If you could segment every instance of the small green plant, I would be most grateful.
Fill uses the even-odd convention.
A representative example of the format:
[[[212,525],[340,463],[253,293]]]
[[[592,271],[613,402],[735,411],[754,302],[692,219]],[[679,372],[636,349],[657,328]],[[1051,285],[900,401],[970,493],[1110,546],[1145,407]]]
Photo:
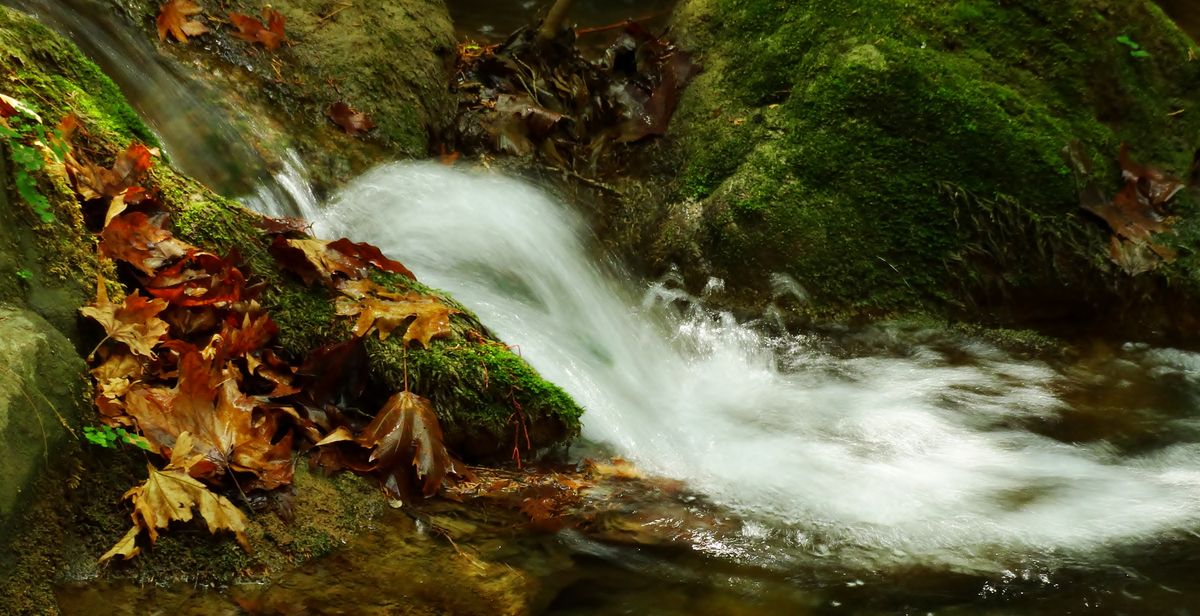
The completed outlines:
[[[94,445],[106,448],[114,448],[118,442],[134,446],[147,451],[152,451],[152,446],[143,436],[131,433],[123,428],[115,428],[105,425],[99,426],[87,426],[83,427],[84,438]]]
[[[51,224],[55,219],[51,205],[46,197],[39,192],[34,174],[43,170],[45,165],[41,152],[37,148],[27,144],[28,136],[43,143],[48,141],[45,127],[36,121],[28,131],[22,129],[27,119],[23,116],[13,116],[10,120],[11,126],[0,124],[0,137],[9,150],[9,156],[14,165],[13,176],[14,185],[21,198],[27,202],[42,222]]]
[[[24,282],[30,282],[33,277],[33,272],[28,269],[24,268],[15,272],[16,277],[20,280]]]
[[[1117,37],[1117,42],[1129,48],[1130,50],[1130,56],[1137,58],[1143,58],[1150,57],[1150,53],[1143,49],[1141,45],[1134,41],[1130,36],[1124,34]]]

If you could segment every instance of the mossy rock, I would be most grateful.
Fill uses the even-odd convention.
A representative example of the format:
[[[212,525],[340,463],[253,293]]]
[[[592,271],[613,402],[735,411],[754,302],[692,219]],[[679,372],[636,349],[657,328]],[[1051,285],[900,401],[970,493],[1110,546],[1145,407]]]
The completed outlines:
[[[211,31],[184,44],[172,41],[158,43],[155,21],[161,3],[149,0],[111,0],[166,52],[180,58],[196,79],[218,87],[230,108],[255,117],[256,130],[266,130],[263,155],[276,156],[288,147],[296,149],[305,163],[318,194],[332,190],[384,159],[428,156],[430,137],[449,125],[456,105],[447,88],[455,54],[454,28],[443,0],[362,0],[346,4],[324,0],[277,0],[268,4],[285,17],[287,43],[275,51],[235,38],[226,10],[259,17],[264,4],[255,0],[198,3],[205,11],[199,17]],[[346,134],[326,117],[328,106],[340,100],[369,115],[377,128],[358,137]]]
[[[788,274],[805,289],[807,302],[796,306],[794,316],[818,318],[893,315],[918,311],[1005,323],[1037,323],[1061,319],[1085,320],[1137,313],[1147,327],[1188,329],[1190,322],[1177,323],[1181,303],[1200,291],[1195,249],[1200,221],[1188,197],[1176,203],[1183,222],[1160,240],[1182,251],[1178,262],[1133,278],[1108,260],[1108,229],[1079,207],[1078,188],[1061,150],[1077,139],[1093,159],[1097,180],[1113,193],[1118,187],[1115,159],[1120,142],[1130,143],[1138,160],[1183,174],[1200,136],[1200,94],[1193,89],[1200,72],[1194,44],[1152,2],[943,0],[916,3],[893,0],[813,2],[805,0],[683,0],[675,15],[673,32],[683,46],[699,53],[705,70],[685,94],[672,126],[680,170],[669,209],[685,212],[654,231],[660,261],[692,262],[688,275],[699,282],[711,274],[727,279],[731,306],[758,310],[773,300],[771,274]]]
[[[425,349],[400,349],[395,341],[369,343],[371,392],[379,401],[403,386],[407,361],[411,390],[432,399],[441,416],[449,447],[473,460],[507,458],[512,451],[514,428],[525,422],[535,449],[562,444],[578,434],[581,409],[561,390],[543,379],[527,364],[490,334],[466,309],[453,317],[454,335]],[[130,519],[120,493],[144,478],[144,459],[139,452],[83,451],[79,442],[47,453],[57,472],[26,492],[42,498],[23,514],[5,504],[6,529],[24,531],[0,556],[3,613],[54,612],[47,585],[64,577],[86,578],[97,574],[94,558],[121,536]],[[98,271],[116,281],[112,266],[96,262],[96,239],[88,232],[72,190],[50,166],[26,171],[53,216],[48,223],[14,186],[13,146],[29,140],[23,137],[3,142],[1,176],[5,188],[0,206],[0,276],[0,302],[13,305],[13,313],[42,322],[32,311],[43,311],[50,324],[71,340],[62,366],[46,363],[44,372],[72,400],[83,396],[69,384],[87,374],[78,356],[98,340],[80,331],[77,309],[90,300]],[[115,569],[115,575],[133,575],[142,581],[223,584],[238,579],[260,579],[284,566],[331,550],[385,502],[366,480],[353,476],[330,479],[301,474],[297,480],[296,515],[307,520],[290,526],[267,515],[255,516],[250,534],[256,554],[246,555],[230,542],[216,541],[205,531],[164,537],[155,548],[156,556],[142,555],[131,568]],[[134,140],[154,144],[153,136],[125,102],[116,86],[74,47],[21,13],[0,7],[0,91],[26,103],[40,119],[8,120],[25,131],[47,130],[68,113],[75,112],[86,132],[75,145],[103,166]],[[247,272],[265,284],[259,300],[280,326],[280,342],[292,359],[301,360],[312,348],[348,337],[348,325],[335,315],[332,295],[321,287],[311,288],[281,269],[267,251],[271,238],[258,227],[261,217],[174,170],[165,160],[153,166],[148,184],[156,187],[180,238],[222,255],[238,250]],[[406,278],[377,273],[377,281],[394,289],[434,294],[460,308],[450,297]],[[50,305],[36,294],[62,289]],[[10,513],[23,522],[9,526]],[[32,276],[16,275],[27,268]]]

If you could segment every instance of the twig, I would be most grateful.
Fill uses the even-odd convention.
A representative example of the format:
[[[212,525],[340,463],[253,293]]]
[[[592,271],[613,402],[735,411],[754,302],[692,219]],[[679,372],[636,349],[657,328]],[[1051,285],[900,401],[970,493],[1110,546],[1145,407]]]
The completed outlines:
[[[635,18],[628,18],[619,22],[597,27],[579,28],[574,29],[576,36],[581,36],[608,31],[624,28],[631,23],[644,22],[652,20],[667,14],[668,11],[662,10]]]
[[[319,18],[318,21],[318,27],[323,26],[327,20],[328,20],[347,9],[353,6],[353,2],[341,2],[338,7],[326,15]]]

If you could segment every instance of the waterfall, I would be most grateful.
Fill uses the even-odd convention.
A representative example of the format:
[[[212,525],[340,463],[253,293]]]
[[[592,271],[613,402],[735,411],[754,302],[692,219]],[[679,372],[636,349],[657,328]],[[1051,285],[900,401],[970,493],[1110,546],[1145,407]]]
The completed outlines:
[[[920,331],[894,343],[903,353],[833,353],[814,336],[770,336],[706,309],[668,310],[684,295],[656,284],[640,302],[637,288],[619,268],[602,266],[588,254],[585,227],[570,210],[533,186],[495,173],[424,163],[400,163],[378,168],[339,193],[317,221],[319,234],[371,242],[407,264],[425,282],[450,291],[551,380],[563,386],[586,408],[584,436],[613,448],[647,471],[681,479],[719,504],[787,531],[795,544],[818,542],[820,551],[844,548],[930,562],[955,563],[1018,559],[1028,554],[1077,553],[1156,538],[1200,521],[1200,450],[1195,419],[1186,413],[1166,423],[1182,437],[1142,452],[1123,452],[1103,441],[1075,444],[1040,434],[1026,427],[1073,412],[1060,393],[1074,382],[1101,377],[1016,358],[982,341],[956,338],[948,349],[945,335]],[[1200,400],[1199,355],[1140,349],[1145,374],[1181,379],[1192,401]]]

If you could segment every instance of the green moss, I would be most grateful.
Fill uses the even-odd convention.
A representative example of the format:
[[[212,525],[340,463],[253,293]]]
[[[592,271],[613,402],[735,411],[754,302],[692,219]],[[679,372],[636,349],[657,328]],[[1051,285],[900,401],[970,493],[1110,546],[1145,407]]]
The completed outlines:
[[[487,460],[508,457],[516,440],[516,430],[528,430],[534,448],[563,442],[579,434],[582,409],[560,388],[544,380],[510,348],[498,342],[472,342],[464,340],[435,341],[429,349],[411,348],[406,350],[398,339],[392,338],[387,341],[371,340],[368,347],[374,377],[394,391],[403,389],[406,383],[411,390],[430,399],[438,413],[453,449],[470,458]],[[522,450],[526,449],[523,434],[520,439]]]
[[[707,70],[686,93],[673,126],[684,165],[675,187],[677,200],[703,199],[704,215],[696,241],[717,275],[731,281],[743,304],[763,305],[768,274],[784,271],[799,280],[815,299],[806,309],[821,315],[903,313],[917,308],[960,313],[1030,299],[1074,305],[1106,298],[1114,272],[1105,260],[1107,236],[1102,225],[1081,213],[1074,181],[1059,152],[1077,139],[1098,159],[1097,176],[1115,186],[1114,157],[1121,140],[1133,144],[1139,159],[1170,169],[1186,169],[1200,129],[1200,114],[1170,114],[1200,104],[1190,86],[1200,75],[1200,63],[1189,61],[1190,42],[1149,2],[1110,3],[1098,0],[985,2],[978,0],[897,1],[689,0],[680,7],[675,30],[684,44],[700,52]],[[1153,55],[1133,58],[1115,37],[1126,32]]]

